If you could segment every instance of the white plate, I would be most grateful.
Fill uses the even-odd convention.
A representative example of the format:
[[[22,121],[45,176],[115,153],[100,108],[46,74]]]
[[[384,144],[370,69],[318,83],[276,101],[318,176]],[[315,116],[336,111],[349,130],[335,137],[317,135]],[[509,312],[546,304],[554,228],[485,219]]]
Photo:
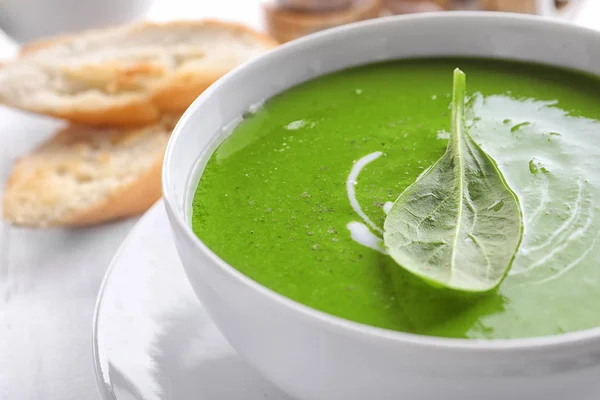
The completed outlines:
[[[163,203],[159,201],[135,226],[117,253],[107,273],[100,291],[94,322],[94,359],[100,392],[105,400],[148,400],[163,399],[186,400],[292,400],[266,381],[237,355],[214,325],[188,284],[174,246]]]

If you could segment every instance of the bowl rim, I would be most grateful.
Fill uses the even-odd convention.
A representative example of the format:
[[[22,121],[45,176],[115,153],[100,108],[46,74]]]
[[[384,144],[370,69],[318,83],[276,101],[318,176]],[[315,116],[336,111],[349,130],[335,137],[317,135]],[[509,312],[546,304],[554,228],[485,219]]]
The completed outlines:
[[[468,11],[447,11],[384,17],[372,20],[357,22],[315,33],[287,43],[267,52],[227,73],[202,93],[183,114],[173,131],[165,152],[162,171],[162,190],[172,229],[182,232],[187,240],[229,278],[268,299],[279,304],[299,317],[331,327],[349,334],[362,336],[366,339],[385,341],[391,344],[411,345],[433,349],[453,351],[501,352],[514,351],[533,351],[554,349],[558,347],[573,347],[600,342],[600,326],[562,334],[532,337],[505,339],[475,339],[436,337],[391,330],[346,319],[321,311],[291,299],[251,279],[227,263],[205,245],[203,241],[194,234],[178,204],[175,193],[170,190],[171,184],[170,166],[174,155],[175,144],[185,137],[191,117],[203,105],[204,101],[219,91],[222,84],[250,65],[270,60],[283,54],[292,53],[297,49],[317,43],[323,38],[331,36],[341,36],[352,30],[359,30],[376,25],[397,24],[407,20],[437,19],[442,20],[455,19],[476,20],[507,20],[531,26],[551,26],[555,29],[593,36],[600,40],[600,31],[552,18],[513,13]],[[199,156],[208,149],[204,148],[199,152]],[[185,174],[189,178],[191,170]]]

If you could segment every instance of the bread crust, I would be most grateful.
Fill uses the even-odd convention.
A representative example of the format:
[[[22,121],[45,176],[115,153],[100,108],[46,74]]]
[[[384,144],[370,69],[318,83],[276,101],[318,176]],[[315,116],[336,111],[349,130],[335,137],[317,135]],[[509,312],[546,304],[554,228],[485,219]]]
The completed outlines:
[[[24,220],[16,219],[13,211],[15,206],[9,203],[9,197],[5,196],[3,200],[4,218],[11,225],[30,228],[41,228],[64,227],[80,228],[133,217],[141,214],[146,211],[161,198],[161,180],[162,158],[145,174],[131,184],[120,188],[104,200],[86,210],[82,210],[66,215],[62,218],[55,220]],[[5,193],[9,193],[20,178],[19,174],[14,174],[9,177],[5,187]]]
[[[131,24],[127,27],[130,32],[138,31],[150,30],[158,28],[179,27],[188,27],[192,28],[200,26],[206,26],[226,28],[241,33],[249,34],[253,36],[266,47],[275,47],[280,44],[271,36],[265,33],[257,31],[243,24],[215,19],[207,18],[200,20],[178,20],[162,23],[145,21]],[[121,26],[112,26],[99,29],[91,29],[85,30],[76,34],[66,34],[34,41],[28,43],[23,45],[20,50],[20,55],[25,56],[55,45],[72,41],[86,34],[97,34],[115,29],[124,28]]]
[[[61,130],[54,136],[31,153],[22,157],[16,162],[4,188],[3,205],[4,220],[14,225],[36,228],[57,227],[83,227],[135,216],[145,211],[161,198],[161,171],[165,148],[171,132],[179,116],[166,116],[158,124],[141,128],[108,130],[101,128],[70,126]],[[96,179],[95,196],[86,197],[85,193],[89,193],[89,186],[83,186]],[[127,170],[137,158],[145,157],[149,160]],[[78,180],[82,173],[95,177],[88,180]],[[128,171],[123,173],[123,167]]]
[[[173,76],[168,83],[157,89],[153,95],[152,102],[162,113],[183,113],[199,95],[223,75],[228,71],[206,71],[202,76],[191,73],[180,73]]]
[[[160,118],[162,112],[154,102],[150,99],[133,99],[123,105],[114,105],[98,109],[82,108],[47,109],[31,110],[27,110],[54,117],[67,120],[74,124],[106,126],[110,126],[127,128],[132,127],[139,127],[157,122]],[[172,95],[177,97],[177,92]]]
[[[79,124],[99,125],[119,127],[128,127],[141,126],[158,122],[163,113],[182,113],[206,88],[236,65],[228,61],[207,69],[190,67],[166,70],[140,58],[131,65],[124,65],[103,61],[96,64],[75,66],[79,85],[94,84],[94,80],[100,77],[104,92],[97,94],[96,100],[86,101],[73,97],[73,101],[62,102],[59,104],[41,101],[35,104],[17,99],[9,94],[3,96],[1,88],[3,78],[0,72],[0,98],[4,104],[28,111],[57,117]],[[98,35],[110,34],[124,36],[151,33],[155,31],[164,32],[170,29],[198,29],[215,28],[229,33],[241,43],[251,42],[253,46],[260,46],[263,52],[279,45],[274,39],[267,35],[240,24],[209,19],[198,21],[175,21],[162,24],[149,22],[136,23],[128,26],[90,30],[74,35],[65,35],[28,44],[23,47],[19,58],[6,67],[34,64],[37,56],[49,53],[64,45],[85,42],[86,38],[97,40]],[[59,70],[65,76],[69,76],[69,70]],[[234,35],[241,35],[238,40]],[[88,86],[90,90],[96,87]]]
[[[132,217],[140,214],[146,211],[161,198],[161,181],[162,157],[147,173],[139,177],[136,181],[129,185],[121,188],[113,193],[105,200],[86,210],[75,213],[64,218],[56,222],[53,226],[76,227],[84,227]]]

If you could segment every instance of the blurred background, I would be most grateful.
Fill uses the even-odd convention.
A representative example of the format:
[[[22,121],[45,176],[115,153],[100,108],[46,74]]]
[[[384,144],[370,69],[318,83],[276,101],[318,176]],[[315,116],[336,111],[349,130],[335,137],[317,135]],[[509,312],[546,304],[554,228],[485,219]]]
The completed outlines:
[[[593,0],[229,0],[196,2],[180,0],[3,0],[0,4],[0,31],[4,32],[3,42],[8,42],[7,37],[22,43],[50,35],[81,30],[86,28],[113,25],[141,18],[163,21],[175,18],[194,19],[201,17],[216,17],[245,23],[256,28],[264,28],[281,41],[286,41],[322,29],[355,21],[390,15],[432,11],[471,10],[516,12],[570,19],[587,26],[594,26],[600,2]],[[10,54],[10,45],[5,43],[0,50],[0,56]]]
[[[14,227],[0,222],[0,400],[57,399],[97,399],[91,351],[91,324],[96,296],[106,270],[119,245],[135,222],[136,218],[77,231],[62,229],[42,231]],[[356,21],[397,14],[446,10],[479,10],[519,12],[565,19],[584,26],[600,29],[600,0],[261,0],[0,0],[0,62],[8,60],[16,55],[21,44],[53,35],[74,32],[88,28],[119,24],[141,19],[160,21],[183,19],[215,18],[239,22],[269,33],[282,42],[327,28]],[[46,118],[40,118],[0,106],[0,188],[4,186],[14,161],[50,135],[57,128],[57,122]]]

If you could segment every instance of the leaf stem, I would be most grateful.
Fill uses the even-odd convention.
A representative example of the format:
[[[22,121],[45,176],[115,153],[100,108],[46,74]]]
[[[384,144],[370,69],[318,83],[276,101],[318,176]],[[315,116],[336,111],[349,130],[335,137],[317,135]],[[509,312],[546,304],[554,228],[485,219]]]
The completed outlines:
[[[466,91],[466,75],[459,68],[455,68],[453,75],[453,84],[452,107],[451,130],[450,140],[453,146],[459,146],[462,137],[464,126],[464,114]]]
[[[464,164],[462,144],[464,137],[464,109],[466,93],[466,76],[459,68],[455,68],[453,75],[452,119],[451,124],[451,136],[448,148],[452,151],[457,161],[456,176],[456,181],[458,185],[458,191],[460,194],[458,201],[458,208],[455,232],[453,239],[452,254],[450,262],[451,266],[451,277],[453,277],[455,268],[459,237],[463,222],[462,218],[464,203],[464,199],[463,195],[464,191]]]

